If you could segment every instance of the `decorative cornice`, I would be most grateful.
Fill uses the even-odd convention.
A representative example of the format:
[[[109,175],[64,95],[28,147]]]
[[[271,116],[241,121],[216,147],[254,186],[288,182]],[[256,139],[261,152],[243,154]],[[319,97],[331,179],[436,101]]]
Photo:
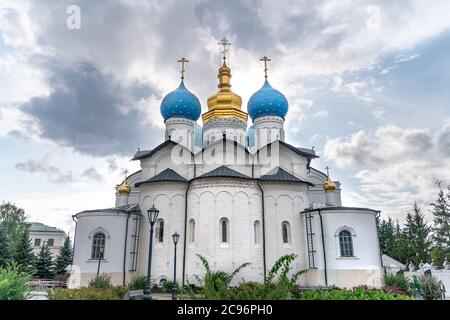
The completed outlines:
[[[245,131],[247,127],[247,122],[240,119],[234,118],[214,118],[204,123],[203,130],[214,129],[212,128],[223,127],[228,127],[233,128],[242,129]]]

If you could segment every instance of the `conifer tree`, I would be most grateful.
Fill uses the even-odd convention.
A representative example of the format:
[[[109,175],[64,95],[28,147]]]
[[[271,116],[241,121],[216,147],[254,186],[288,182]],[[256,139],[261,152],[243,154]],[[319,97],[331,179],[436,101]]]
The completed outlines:
[[[25,227],[19,240],[16,250],[14,254],[14,258],[15,262],[19,265],[19,269],[23,272],[33,274],[35,270],[34,269],[34,261],[35,257],[33,253],[29,235],[29,227]]]
[[[406,218],[406,222],[404,230],[407,242],[407,252],[408,260],[412,261],[417,267],[421,261],[426,262],[430,260],[431,256],[430,252],[431,246],[431,240],[430,233],[431,229],[425,221],[424,216],[421,211],[420,207],[414,202],[413,209],[413,213],[408,213]]]
[[[383,253],[394,258],[395,247],[396,243],[396,232],[394,222],[390,216],[387,220],[382,220],[380,224],[379,231],[380,235],[380,245],[382,253]]]
[[[450,260],[450,187],[449,185],[446,195],[438,182],[440,189],[437,198],[435,202],[431,204],[432,208],[433,218],[433,234],[432,238],[433,242],[432,257],[438,265],[442,265],[445,259]]]
[[[72,261],[73,251],[70,236],[67,236],[56,260],[55,269],[56,274],[60,275],[65,273],[68,266],[71,265]]]
[[[0,267],[4,267],[9,261],[10,259],[9,240],[7,236],[7,234],[2,226],[0,224]]]
[[[35,276],[42,279],[53,279],[54,277],[54,264],[52,256],[47,244],[44,244],[41,248],[40,252],[35,260],[35,267],[36,271]]]

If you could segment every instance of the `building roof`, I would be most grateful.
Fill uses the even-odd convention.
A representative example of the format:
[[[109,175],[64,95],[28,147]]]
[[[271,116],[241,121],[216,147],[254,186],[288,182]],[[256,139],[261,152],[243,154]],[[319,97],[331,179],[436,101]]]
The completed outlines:
[[[337,206],[325,207],[327,206],[323,207],[313,208],[308,208],[301,212],[302,213],[312,212],[317,211],[340,211],[344,210],[361,211],[371,211],[373,212],[378,213],[381,211],[368,208],[354,207],[349,207]]]
[[[405,265],[389,256],[385,254],[382,254],[382,262],[384,267],[393,268],[399,268],[406,269],[406,265]]]
[[[295,147],[285,142],[280,140],[279,143],[289,149],[300,155],[304,156],[308,158],[320,158],[316,155],[315,150],[310,149],[302,148]]]
[[[36,222],[26,222],[26,224],[30,226],[29,231],[32,232],[48,232],[61,233],[65,233],[64,231],[55,227],[48,226],[42,223]]]
[[[96,212],[106,212],[119,213],[136,214],[140,214],[141,210],[139,204],[128,204],[130,205],[119,206],[121,207],[109,208],[102,209],[84,210],[72,216],[75,217],[79,214],[83,213]]]
[[[305,183],[309,185],[314,186],[315,185],[311,183],[300,179],[289,173],[283,169],[279,167],[276,167],[270,174],[264,175],[259,178],[259,180],[264,181],[285,181],[298,182]]]
[[[168,168],[156,175],[144,181],[139,182],[135,183],[135,187],[139,187],[142,184],[154,182],[166,181],[185,182],[189,181],[177,173],[173,170]]]
[[[248,176],[234,170],[225,166],[221,166],[217,168],[198,177],[197,178],[218,177],[230,177],[246,179],[252,179],[252,178]]]

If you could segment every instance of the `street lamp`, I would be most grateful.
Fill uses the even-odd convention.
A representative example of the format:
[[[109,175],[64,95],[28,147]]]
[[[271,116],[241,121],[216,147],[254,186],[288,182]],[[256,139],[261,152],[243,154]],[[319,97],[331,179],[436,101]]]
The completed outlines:
[[[97,249],[98,263],[97,274],[96,278],[98,279],[99,278],[100,268],[101,261],[103,258],[104,248],[102,247],[98,247]]]
[[[177,244],[179,240],[180,236],[176,231],[172,236],[174,244],[174,274],[173,279],[172,296],[172,300],[176,300],[177,298],[177,291],[176,272],[176,266],[177,248]]]
[[[147,284],[147,286],[145,290],[144,291],[144,300],[152,300],[151,291],[151,273],[152,251],[153,235],[154,229],[154,225],[157,219],[159,212],[159,210],[155,208],[154,204],[147,212],[150,225],[150,241],[149,245],[148,262]]]

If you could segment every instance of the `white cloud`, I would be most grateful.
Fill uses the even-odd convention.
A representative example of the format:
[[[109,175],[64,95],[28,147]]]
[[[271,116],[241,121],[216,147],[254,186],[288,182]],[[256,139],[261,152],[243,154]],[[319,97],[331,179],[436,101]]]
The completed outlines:
[[[354,177],[360,182],[357,187],[345,195],[345,199],[351,202],[382,209],[387,214],[402,216],[415,200],[427,205],[433,200],[436,194],[435,180],[441,180],[450,184],[450,168],[448,164],[450,157],[447,147],[450,134],[450,125],[447,121],[444,126],[437,132],[433,134],[426,129],[410,128],[403,128],[392,125],[379,127],[373,134],[363,131],[357,132],[347,139],[338,138],[327,141],[324,150],[325,159],[334,161],[339,168],[360,168]]]
[[[323,110],[319,111],[314,114],[313,113],[313,118],[325,118],[329,116],[329,113],[327,111]]]

